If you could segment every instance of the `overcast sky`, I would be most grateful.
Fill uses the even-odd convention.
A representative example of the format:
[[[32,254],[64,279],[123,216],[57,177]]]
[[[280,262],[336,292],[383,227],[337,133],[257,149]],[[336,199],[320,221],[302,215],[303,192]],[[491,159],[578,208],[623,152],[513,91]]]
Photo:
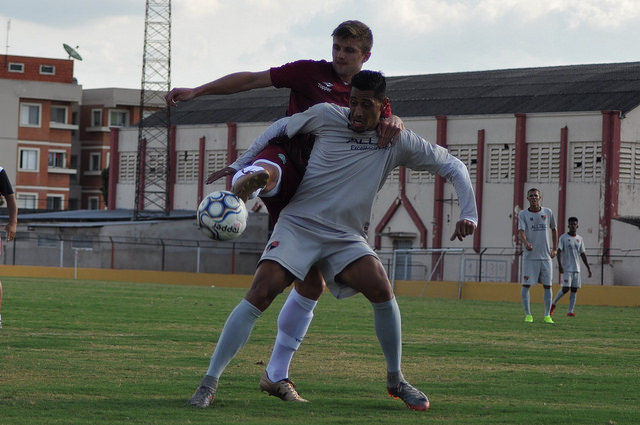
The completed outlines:
[[[259,71],[298,59],[331,59],[331,31],[341,22],[348,19],[358,19],[369,25],[374,33],[373,55],[365,68],[382,71],[389,76],[594,63],[640,61],[640,0],[367,0],[347,1],[325,0],[172,0],[171,87],[199,85],[229,73],[244,70]],[[62,43],[76,47],[84,61],[75,63],[75,76],[84,88],[118,87],[139,88],[142,74],[145,0],[0,0],[0,24],[3,54],[60,58],[68,58]]]

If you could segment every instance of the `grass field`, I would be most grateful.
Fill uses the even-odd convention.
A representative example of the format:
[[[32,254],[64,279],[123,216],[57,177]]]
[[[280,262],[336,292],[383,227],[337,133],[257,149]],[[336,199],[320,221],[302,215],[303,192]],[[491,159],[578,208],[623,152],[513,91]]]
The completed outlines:
[[[199,410],[186,404],[207,367],[210,355],[226,317],[245,292],[235,289],[89,281],[4,278],[3,326],[0,332],[0,424],[397,424],[640,424],[640,309],[580,306],[579,299],[575,318],[565,317],[566,299],[556,312],[556,325],[542,324],[542,304],[533,304],[534,324],[523,324],[520,304],[399,297],[403,317],[404,351],[403,369],[406,377],[430,396],[431,410],[415,413],[386,395],[384,361],[373,330],[371,307],[362,296],[339,301],[328,295],[322,297],[306,340],[294,359],[291,374],[303,396],[312,402],[307,404],[284,403],[259,391],[258,384],[275,337],[275,319],[285,296],[281,296],[256,325],[251,339],[222,376],[218,397],[210,409]]]

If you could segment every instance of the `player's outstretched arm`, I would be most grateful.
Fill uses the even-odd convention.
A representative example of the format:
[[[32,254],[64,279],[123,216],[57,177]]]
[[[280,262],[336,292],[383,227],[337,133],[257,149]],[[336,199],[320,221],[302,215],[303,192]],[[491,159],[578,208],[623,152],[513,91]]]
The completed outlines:
[[[210,184],[224,177],[235,174],[238,171],[235,169],[230,167],[226,167],[224,168],[216,171],[209,175],[206,181],[206,184]]]
[[[247,91],[252,89],[272,86],[272,82],[269,70],[257,72],[241,72],[230,74],[200,86],[193,88],[175,88],[165,95],[165,100],[168,106],[177,106],[177,102],[182,101],[187,101],[199,96],[206,95],[224,95]]]

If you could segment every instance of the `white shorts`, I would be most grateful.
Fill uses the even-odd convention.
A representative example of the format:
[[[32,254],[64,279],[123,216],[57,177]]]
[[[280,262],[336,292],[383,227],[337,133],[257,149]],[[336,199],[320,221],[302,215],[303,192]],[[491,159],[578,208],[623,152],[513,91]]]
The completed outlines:
[[[566,272],[562,274],[561,283],[562,287],[577,288],[581,288],[581,276],[580,272]]]
[[[552,278],[552,262],[550,258],[549,260],[523,260],[523,271],[522,284],[532,286],[540,283],[546,286],[551,286]]]
[[[369,255],[379,258],[369,245],[364,237],[354,232],[345,232],[309,219],[282,215],[279,219],[260,259],[276,261],[300,280],[304,279],[312,265],[317,264],[324,277],[327,286],[336,298],[345,298],[359,293],[348,286],[335,281],[335,277],[350,264],[360,258]]]

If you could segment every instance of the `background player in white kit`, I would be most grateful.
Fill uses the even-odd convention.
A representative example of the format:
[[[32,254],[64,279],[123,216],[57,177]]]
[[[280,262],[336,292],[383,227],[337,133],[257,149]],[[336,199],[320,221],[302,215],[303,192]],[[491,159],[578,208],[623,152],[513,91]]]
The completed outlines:
[[[544,303],[545,309],[544,322],[552,324],[553,320],[550,315],[552,300],[552,260],[557,254],[558,237],[555,220],[552,210],[541,206],[542,194],[537,188],[531,188],[527,193],[527,199],[530,204],[528,209],[520,211],[518,217],[518,235],[525,248],[523,252],[523,272],[521,297],[525,312],[525,322],[533,322],[533,317],[530,310],[530,286],[541,282],[544,288]],[[551,229],[552,248],[550,250],[547,232]]]
[[[568,232],[560,236],[558,247],[558,253],[557,258],[561,280],[562,290],[557,293],[550,310],[550,315],[553,315],[558,302],[567,292],[571,291],[567,316],[571,317],[575,316],[574,310],[576,302],[578,288],[581,288],[581,273],[579,259],[580,257],[588,270],[588,278],[592,277],[592,272],[586,254],[583,238],[577,234],[578,224],[578,220],[575,216],[568,219]]]
[[[441,147],[429,143],[409,130],[403,130],[393,147],[379,148],[376,131],[380,116],[388,102],[384,77],[378,72],[362,71],[353,77],[349,109],[326,103],[313,106],[306,111],[288,118],[286,129],[289,137],[299,132],[317,135],[304,177],[296,193],[282,212],[258,265],[251,289],[230,315],[220,336],[206,374],[190,401],[193,406],[206,407],[212,402],[218,387],[218,379],[228,364],[248,340],[256,321],[277,296],[296,279],[302,280],[313,264],[320,268],[332,293],[339,299],[360,292],[371,302],[374,313],[374,325],[387,365],[387,389],[390,395],[400,398],[412,410],[425,410],[430,407],[428,398],[404,379],[401,369],[401,323],[400,312],[384,267],[366,240],[363,230],[369,222],[374,198],[388,175],[395,167],[403,165],[415,170],[426,170],[438,173],[452,182],[460,200],[461,216],[451,240],[471,235],[477,224],[477,214],[472,185],[465,165]]]

